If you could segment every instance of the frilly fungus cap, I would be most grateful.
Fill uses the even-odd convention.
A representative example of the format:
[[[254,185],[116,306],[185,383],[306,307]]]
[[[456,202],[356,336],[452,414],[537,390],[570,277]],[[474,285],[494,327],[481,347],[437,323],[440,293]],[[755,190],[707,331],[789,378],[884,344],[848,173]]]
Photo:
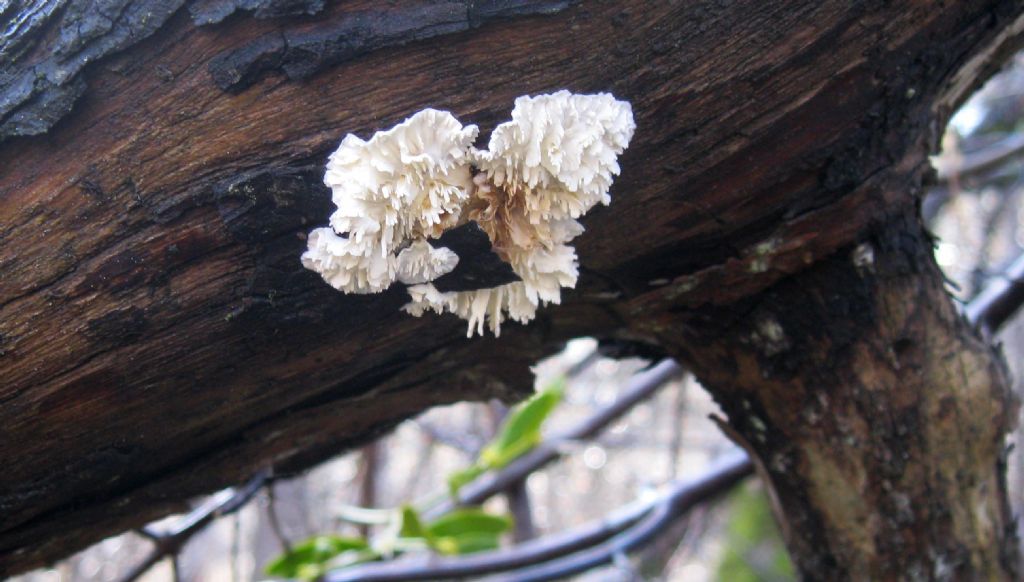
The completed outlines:
[[[511,120],[494,129],[487,151],[472,148],[478,132],[476,125],[462,126],[450,113],[427,109],[365,142],[350,133],[329,159],[324,182],[332,189],[336,210],[330,219],[331,227],[312,230],[302,262],[336,288],[347,293],[376,293],[388,288],[396,279],[407,285],[412,301],[403,308],[417,317],[426,311],[451,312],[468,321],[468,335],[483,334],[485,324],[497,336],[505,318],[525,323],[533,319],[540,304],[560,302],[562,287],[574,287],[579,273],[575,251],[568,243],[584,231],[577,219],[598,203],[608,204],[610,183],[619,172],[617,158],[628,145],[635,129],[630,105],[607,94],[578,95],[563,90],[553,94],[517,98]],[[454,270],[460,258],[448,248],[434,248],[426,241],[472,219],[488,234],[494,250],[522,280],[486,289],[441,292],[430,282]]]

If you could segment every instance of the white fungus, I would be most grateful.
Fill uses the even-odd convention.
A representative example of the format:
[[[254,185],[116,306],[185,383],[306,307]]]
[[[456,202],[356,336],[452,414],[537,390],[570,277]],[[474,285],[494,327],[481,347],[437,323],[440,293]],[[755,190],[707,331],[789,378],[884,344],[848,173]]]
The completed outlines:
[[[431,284],[415,285],[408,288],[412,301],[403,308],[406,312],[418,317],[428,310],[439,313],[450,312],[468,321],[467,337],[471,337],[474,331],[483,336],[485,323],[489,321],[489,327],[495,335],[500,335],[500,323],[506,319],[527,323],[533,319],[537,309],[536,304],[530,302],[527,295],[527,285],[523,282],[515,282],[491,288],[458,292],[440,292]]]
[[[487,151],[473,148],[477,126],[462,126],[450,113],[426,109],[388,131],[378,132],[368,142],[349,134],[328,161],[325,183],[331,187],[337,211],[330,218],[331,227],[312,231],[302,264],[320,273],[333,287],[348,293],[380,292],[397,280],[407,285],[411,300],[403,309],[418,317],[426,311],[451,312],[468,321],[468,335],[483,334],[485,325],[497,336],[505,319],[528,323],[542,304],[560,302],[562,287],[575,287],[578,275],[577,253],[568,243],[584,231],[577,219],[598,203],[608,204],[610,183],[619,172],[617,158],[628,145],[635,128],[630,105],[607,94],[577,95],[562,90],[554,94],[517,98],[511,119],[493,131]],[[441,292],[430,282],[454,270],[459,259],[449,248],[433,248],[426,240],[439,237],[445,230],[475,220],[488,235],[495,253],[509,264],[522,281],[473,291]]]
[[[608,192],[614,176],[619,173],[617,158],[628,145],[635,129],[630,103],[615,100],[610,94],[576,95],[564,90],[550,95],[516,98],[511,121],[499,125],[492,134],[487,151],[474,151],[477,165],[485,172],[494,184],[514,196],[525,196],[526,213],[532,221],[564,217],[578,218],[599,202],[606,204],[610,202]]]
[[[454,252],[447,248],[435,248],[425,241],[416,241],[400,252],[397,258],[397,278],[401,283],[409,285],[426,283],[452,271],[457,266],[459,258]]]
[[[324,181],[332,190],[332,199],[337,208],[330,218],[331,228],[319,228],[310,233],[307,251],[301,256],[304,266],[320,273],[329,284],[346,293],[375,293],[385,290],[394,282],[400,266],[395,255],[406,242],[438,236],[446,229],[458,223],[462,208],[473,187],[469,163],[470,148],[477,135],[477,126],[463,127],[450,113],[427,109],[416,114],[390,130],[377,133],[367,142],[350,133],[329,159]],[[433,264],[431,272],[441,272],[441,264]]]
[[[390,255],[373,252],[368,246],[354,243],[353,239],[340,237],[330,228],[317,228],[310,233],[307,240],[308,249],[302,256],[302,263],[306,268],[319,272],[326,282],[337,289],[350,293],[364,294],[381,292],[389,287],[395,279],[395,259]]]

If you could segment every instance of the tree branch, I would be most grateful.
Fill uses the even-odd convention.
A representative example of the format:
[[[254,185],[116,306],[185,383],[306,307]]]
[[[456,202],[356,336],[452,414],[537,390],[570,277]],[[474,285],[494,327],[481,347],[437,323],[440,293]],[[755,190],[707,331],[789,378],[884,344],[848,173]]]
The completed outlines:
[[[470,434],[456,432],[436,425],[424,419],[417,419],[413,421],[419,429],[435,442],[448,446],[468,456],[473,456],[477,454],[482,446],[483,441]]]
[[[935,163],[937,169],[940,183],[945,183],[955,176],[959,180],[964,180],[990,171],[1019,156],[1024,153],[1024,135],[1014,133],[975,152],[957,156],[956,162],[941,156]]]
[[[638,549],[653,539],[664,527],[693,507],[721,493],[751,474],[752,468],[748,459],[737,451],[703,476],[693,481],[677,482],[665,493],[653,500],[636,502],[624,507],[602,519],[569,531],[524,543],[510,549],[456,558],[439,558],[435,556],[420,556],[414,559],[365,565],[333,572],[324,577],[324,582],[378,582],[408,580],[436,580],[479,575],[516,569],[565,556],[569,557],[536,567],[520,571],[502,580],[546,580],[578,573],[613,560],[615,556]]]
[[[963,191],[962,185],[966,183],[968,187],[973,187],[993,181],[1006,171],[1008,164],[1024,154],[1024,135],[1013,134],[969,154],[945,154],[934,162],[938,175],[938,183],[928,191],[922,203],[922,215],[926,223],[931,223],[949,200]]]
[[[730,455],[715,468],[696,480],[677,484],[665,498],[657,504],[649,514],[627,530],[600,545],[556,561],[520,571],[511,576],[498,578],[503,581],[525,582],[556,579],[580,573],[601,565],[612,563],[616,557],[640,549],[652,541],[663,530],[693,507],[715,497],[752,474],[753,468],[748,457],[739,451]]]
[[[282,552],[291,552],[291,544],[284,532],[283,528],[276,510],[276,497],[272,485],[267,488],[267,515],[271,530],[282,548]]]
[[[176,555],[188,540],[201,531],[216,518],[239,510],[267,483],[271,475],[267,468],[259,472],[242,487],[227,489],[211,497],[165,532],[157,532],[148,528],[140,532],[155,542],[156,546],[150,554],[121,579],[121,582],[132,582],[138,579],[157,563],[166,557]]]
[[[963,309],[964,316],[972,323],[978,326],[986,336],[992,336],[1014,315],[1024,302],[1024,253],[1011,264],[1001,276],[994,279],[972,300]]]
[[[628,532],[604,545],[562,560],[518,573],[514,580],[537,580],[571,575],[613,560],[616,554],[631,551],[647,543],[661,529],[691,507],[752,473],[750,459],[730,461],[692,484],[678,484],[658,505],[658,510],[639,522],[656,503],[641,503],[626,507],[598,522],[568,532],[521,544],[511,551],[464,558],[439,560],[431,555],[420,560],[370,565],[333,573],[324,579],[333,582],[352,580],[416,580],[447,576],[467,576],[512,569],[549,560],[591,547],[634,525]],[[645,399],[683,370],[673,360],[664,360],[655,366],[635,376],[623,394],[616,402],[563,433],[546,441],[498,472],[483,476],[463,488],[458,504],[477,504],[519,482],[534,471],[560,457],[563,443],[591,437]],[[155,541],[157,548],[121,581],[133,582],[160,560],[177,552],[183,544],[216,517],[239,510],[265,483],[270,474],[262,471],[241,489],[232,489],[212,498],[185,518],[169,532],[161,534],[145,528],[139,532]],[[1024,255],[1016,259],[1003,276],[990,283],[976,298],[964,307],[965,317],[989,335],[999,330],[1024,302],[1024,259]],[[456,506],[447,500],[424,513],[430,518],[450,512]]]
[[[666,359],[649,369],[635,375],[620,398],[613,403],[563,433],[546,440],[499,471],[484,475],[463,487],[460,491],[458,503],[446,500],[424,512],[426,519],[432,519],[449,512],[457,505],[473,505],[481,503],[490,497],[505,490],[512,484],[521,480],[541,467],[561,457],[564,443],[589,438],[603,429],[630,410],[638,403],[650,397],[663,385],[682,373],[682,368],[672,360]]]

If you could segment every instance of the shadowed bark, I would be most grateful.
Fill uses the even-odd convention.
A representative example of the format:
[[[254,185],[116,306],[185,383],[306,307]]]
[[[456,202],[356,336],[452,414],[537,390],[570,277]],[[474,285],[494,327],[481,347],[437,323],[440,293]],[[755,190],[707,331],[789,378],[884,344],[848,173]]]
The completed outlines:
[[[916,210],[930,154],[952,109],[1019,45],[1023,21],[1020,1],[552,2],[330,2],[111,0],[102,2],[26,0],[5,4],[0,47],[0,315],[0,576],[31,568],[177,508],[191,496],[243,481],[261,469],[295,472],[364,441],[429,406],[461,399],[518,398],[530,387],[528,363],[581,334],[680,356],[719,399],[738,437],[759,456],[779,501],[795,560],[809,579],[913,576],[1013,579],[1016,559],[1000,465],[1003,436],[1016,417],[1001,360],[960,320],[945,294]],[[306,231],[325,222],[331,201],[321,179],[326,156],[349,131],[365,137],[429,105],[488,130],[507,117],[516,96],[560,90],[607,91],[632,102],[638,127],[608,208],[591,212],[579,244],[581,284],[527,327],[507,325],[501,338],[464,339],[464,323],[451,317],[411,318],[398,310],[408,300],[401,288],[370,296],[342,296],[298,264]]]

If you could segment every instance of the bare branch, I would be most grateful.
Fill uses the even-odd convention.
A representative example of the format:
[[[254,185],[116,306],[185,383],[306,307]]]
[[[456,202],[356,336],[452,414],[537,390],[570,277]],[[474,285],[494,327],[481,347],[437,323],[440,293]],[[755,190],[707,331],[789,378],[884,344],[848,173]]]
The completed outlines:
[[[955,177],[962,180],[978,175],[984,174],[1019,156],[1024,153],[1024,135],[1014,133],[975,152],[957,155],[955,162],[943,156],[937,159],[935,163],[941,184]]]
[[[938,172],[938,183],[929,190],[922,204],[922,215],[926,223],[931,223],[945,204],[963,190],[963,185],[973,188],[997,179],[1007,171],[1007,165],[1024,154],[1024,135],[1013,134],[969,154],[954,152],[945,153],[934,162]]]
[[[566,442],[588,437],[596,433],[656,391],[661,386],[679,374],[681,370],[675,362],[666,359],[652,368],[635,376],[623,397],[567,432],[539,446],[498,473],[485,476],[466,486],[460,500],[460,504],[475,504],[511,487],[538,468],[561,456],[560,447]],[[141,534],[153,540],[157,547],[123,578],[121,582],[132,582],[140,577],[159,561],[178,552],[185,542],[218,516],[230,513],[242,507],[269,479],[270,471],[262,471],[240,490],[230,489],[212,497],[187,516],[167,533],[156,532],[149,528],[140,529]],[[273,490],[268,488],[269,501],[268,512],[271,525],[286,551],[288,547],[273,507]],[[437,516],[452,510],[455,506],[447,501],[429,511],[428,516]]]
[[[508,509],[512,516],[514,525],[512,535],[514,542],[518,544],[536,537],[532,511],[532,505],[529,492],[524,479],[513,483],[503,492],[508,505]],[[488,404],[493,417],[493,428],[492,437],[497,434],[502,422],[507,418],[510,409],[504,403],[494,400]]]
[[[357,504],[362,507],[372,508],[377,506],[377,484],[378,474],[381,470],[382,440],[380,439],[366,445],[362,449],[360,456],[358,473],[359,484]],[[366,524],[359,524],[358,528],[362,537],[367,537],[370,532],[370,526]]]
[[[506,489],[512,484],[521,480],[541,467],[561,457],[564,443],[592,437],[630,410],[638,403],[650,397],[662,386],[682,373],[682,368],[674,361],[666,359],[651,368],[635,375],[619,399],[565,432],[546,440],[499,471],[481,476],[461,489],[458,505],[475,505]],[[448,499],[424,512],[428,519],[435,518],[451,511],[455,505]]]
[[[268,496],[267,510],[268,520],[272,531],[285,553],[291,552],[291,544],[284,532],[276,510],[274,490],[272,485],[267,487],[267,498]]]
[[[146,536],[153,540],[156,546],[150,554],[123,577],[120,582],[132,582],[138,579],[157,563],[166,557],[176,555],[188,540],[203,529],[217,517],[235,512],[246,504],[270,479],[271,474],[268,468],[259,472],[240,488],[229,488],[209,498],[197,508],[181,519],[166,532],[157,532],[150,528],[139,530]]]
[[[483,441],[467,433],[460,433],[435,425],[424,419],[414,419],[415,425],[431,439],[435,442],[448,446],[468,456],[475,456],[483,445]]]
[[[460,576],[475,575],[524,567],[593,547],[637,523],[659,502],[655,500],[635,503],[609,515],[599,521],[568,532],[522,543],[507,551],[459,558],[440,558],[428,555],[393,562],[372,564],[336,571],[325,576],[326,581],[443,579]],[[592,437],[682,373],[681,366],[667,358],[645,371],[635,375],[619,399],[568,430],[550,438],[499,471],[484,475],[461,489],[458,505],[478,504],[518,483],[522,483],[527,476],[548,463],[561,457],[566,443]],[[424,518],[435,518],[454,509],[457,505],[449,499],[424,511]]]
[[[972,323],[976,325],[988,336],[995,334],[1014,314],[1024,302],[1024,253],[1007,268],[1003,275],[994,279],[971,301],[963,309],[965,317]]]
[[[601,545],[550,563],[523,570],[501,580],[523,582],[556,579],[580,573],[595,567],[613,562],[616,557],[642,548],[653,540],[675,520],[684,515],[692,508],[709,500],[730,489],[753,472],[752,464],[746,455],[738,452],[731,455],[718,466],[696,480],[677,484],[665,499],[657,505],[649,515],[628,530],[610,539]]]
[[[506,550],[455,558],[439,558],[435,556],[423,556],[394,562],[370,564],[328,573],[324,582],[377,582],[407,580],[437,580],[479,575],[516,569],[544,562],[550,563],[518,571],[504,580],[546,580],[571,575],[613,561],[615,556],[638,549],[654,539],[660,531],[691,508],[727,490],[752,473],[752,467],[748,459],[737,451],[714,469],[694,481],[678,482],[665,493],[653,500],[637,502],[622,508],[600,520],[562,533],[527,542]]]

